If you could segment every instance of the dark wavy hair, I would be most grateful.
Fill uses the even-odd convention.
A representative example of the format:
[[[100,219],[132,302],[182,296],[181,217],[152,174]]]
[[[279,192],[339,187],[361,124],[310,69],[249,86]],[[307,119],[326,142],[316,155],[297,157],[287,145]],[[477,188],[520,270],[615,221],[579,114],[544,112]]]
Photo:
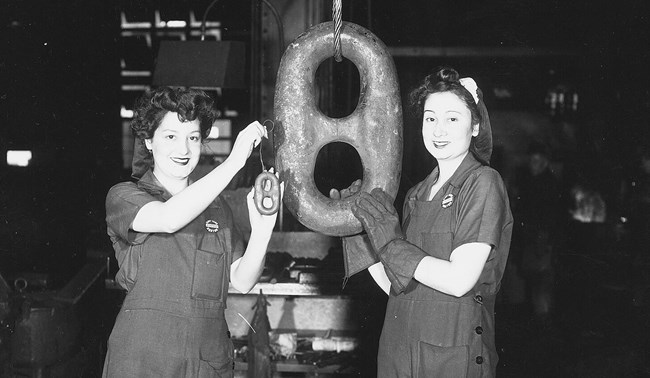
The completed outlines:
[[[472,126],[478,124],[480,128],[479,137],[473,137],[470,146],[470,150],[476,158],[484,164],[489,166],[489,161],[492,149],[492,140],[488,114],[483,101],[482,92],[477,88],[477,96],[481,105],[477,104],[472,95],[459,81],[460,77],[459,73],[455,69],[448,67],[439,67],[430,74],[425,77],[422,82],[409,93],[408,101],[407,105],[411,114],[418,120],[422,120],[425,102],[429,95],[436,93],[449,92],[454,94],[462,101],[463,101],[470,111],[472,120]]]
[[[180,122],[199,120],[201,137],[206,139],[214,122],[219,115],[219,111],[215,108],[213,99],[205,92],[198,89],[174,87],[158,87],[147,90],[136,102],[134,116],[130,125],[134,136],[143,140],[152,138],[156,129],[160,126],[161,121],[168,112],[177,112]]]

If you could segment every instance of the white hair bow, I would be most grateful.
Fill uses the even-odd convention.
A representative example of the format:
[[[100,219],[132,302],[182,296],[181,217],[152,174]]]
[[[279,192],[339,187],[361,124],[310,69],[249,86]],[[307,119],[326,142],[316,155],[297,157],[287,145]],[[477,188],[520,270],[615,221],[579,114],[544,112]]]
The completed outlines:
[[[472,78],[468,77],[464,78],[459,79],[460,84],[467,90],[468,90],[474,99],[477,104],[478,104],[479,100],[478,95],[478,88],[476,83]]]

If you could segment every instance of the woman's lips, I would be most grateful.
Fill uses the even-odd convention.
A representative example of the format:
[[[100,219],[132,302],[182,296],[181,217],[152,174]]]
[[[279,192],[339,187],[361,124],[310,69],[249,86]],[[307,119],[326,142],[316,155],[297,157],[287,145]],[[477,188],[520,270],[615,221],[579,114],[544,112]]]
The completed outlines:
[[[188,163],[190,159],[188,158],[171,158],[171,160],[178,164],[184,165],[188,164]]]
[[[433,143],[434,147],[439,148],[443,148],[451,142],[445,141],[433,141]]]

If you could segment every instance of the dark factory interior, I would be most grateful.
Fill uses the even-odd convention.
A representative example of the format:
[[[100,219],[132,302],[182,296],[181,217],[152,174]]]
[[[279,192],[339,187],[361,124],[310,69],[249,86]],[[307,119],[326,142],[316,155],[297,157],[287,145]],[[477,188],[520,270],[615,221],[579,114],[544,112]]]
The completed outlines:
[[[596,1],[475,0],[447,1],[342,0],[340,18],[371,31],[386,47],[394,63],[404,110],[402,168],[394,206],[401,211],[408,189],[425,178],[436,164],[421,142],[420,121],[406,111],[407,93],[435,67],[449,65],[477,82],[490,115],[494,147],[491,164],[505,181],[514,218],[512,243],[495,308],[498,377],[650,377],[650,51],[650,3],[644,0]],[[335,0],[204,0],[82,1],[4,0],[0,7],[0,377],[101,377],[109,337],[126,292],[114,279],[119,267],[107,232],[105,200],[108,190],[117,183],[130,180],[134,138],[129,127],[135,101],[149,86],[171,85],[203,87],[215,99],[220,115],[214,125],[220,134],[206,140],[196,172],[197,178],[225,161],[239,132],[256,119],[271,131],[223,193],[242,234],[250,233],[245,197],[261,171],[275,165],[274,131],[276,83],[282,55],[295,39],[315,25],[333,21]],[[286,206],[281,206],[260,281],[248,295],[231,291],[225,313],[235,350],[234,376],[250,376],[251,323],[262,308],[267,316],[272,376],[376,376],[376,358],[387,298],[365,270],[345,280],[341,237],[317,232],[304,225]],[[330,118],[345,118],[357,109],[363,75],[345,55],[340,63],[333,54],[317,66],[314,94],[320,110]],[[312,176],[319,191],[326,196],[330,188],[343,189],[364,174],[356,149],[345,143],[331,143],[319,151]],[[534,179],[528,171],[529,160],[542,154],[549,164],[548,181]],[[548,216],[553,232],[530,238],[525,225]],[[181,75],[187,84],[167,81]],[[534,199],[523,205],[524,191]]]

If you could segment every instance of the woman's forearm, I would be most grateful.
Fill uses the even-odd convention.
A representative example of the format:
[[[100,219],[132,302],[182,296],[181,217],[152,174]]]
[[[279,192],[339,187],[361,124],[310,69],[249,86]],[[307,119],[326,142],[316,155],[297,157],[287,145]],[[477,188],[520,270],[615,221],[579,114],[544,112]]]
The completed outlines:
[[[264,267],[266,252],[272,233],[260,232],[256,232],[253,230],[245,251],[244,255],[231,264],[231,283],[235,289],[243,293],[248,293],[254,287],[262,273]]]
[[[422,259],[416,268],[414,278],[419,282],[434,289],[449,295],[460,297],[464,295],[473,288],[478,280],[489,255],[491,249],[490,245],[482,243],[468,243],[460,246],[453,251],[449,261],[429,256]]]
[[[390,290],[391,284],[386,274],[382,263],[380,262],[369,267],[368,270],[371,275],[378,286],[387,294],[388,294]]]
[[[182,228],[204,211],[227,186],[235,175],[242,167],[239,163],[230,159],[226,160],[203,177],[190,185],[164,202],[155,201],[144,206],[138,213],[133,222],[133,230],[140,232],[163,232],[172,233]]]
[[[429,256],[424,258],[419,264],[415,272],[414,278],[419,282],[434,289],[449,295],[460,297],[467,292],[463,289],[468,285],[461,285],[465,280],[454,269],[451,262]]]

